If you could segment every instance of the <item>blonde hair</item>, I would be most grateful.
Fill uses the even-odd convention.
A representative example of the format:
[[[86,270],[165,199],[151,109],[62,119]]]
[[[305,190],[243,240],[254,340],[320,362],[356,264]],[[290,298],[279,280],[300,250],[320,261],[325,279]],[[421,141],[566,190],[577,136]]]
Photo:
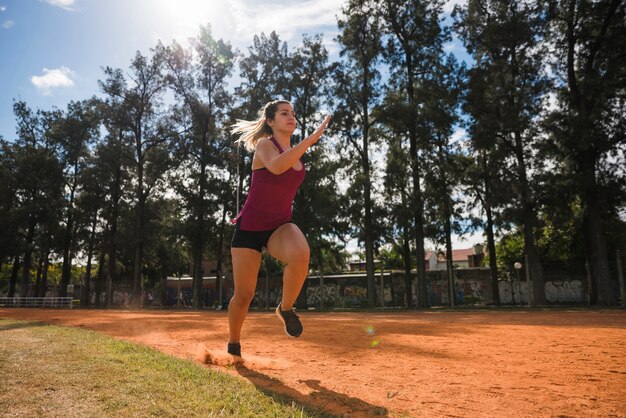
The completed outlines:
[[[240,135],[236,142],[236,143],[241,144],[249,151],[254,151],[254,150],[259,139],[271,136],[273,133],[272,128],[267,124],[267,120],[273,120],[280,104],[292,104],[288,101],[284,100],[276,100],[266,104],[259,114],[259,119],[252,121],[239,120],[232,126],[232,132]]]

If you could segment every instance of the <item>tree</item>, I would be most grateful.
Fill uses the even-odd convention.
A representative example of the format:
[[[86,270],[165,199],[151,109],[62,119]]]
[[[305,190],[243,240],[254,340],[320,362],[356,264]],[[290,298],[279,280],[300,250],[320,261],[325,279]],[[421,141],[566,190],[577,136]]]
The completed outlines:
[[[122,139],[132,141],[133,155],[135,216],[134,249],[135,249],[132,287],[132,302],[134,306],[139,306],[144,249],[147,238],[145,228],[148,221],[146,205],[154,190],[162,184],[165,173],[177,164],[171,155],[178,143],[178,138],[170,119],[161,114],[163,109],[160,100],[166,86],[166,81],[163,75],[163,47],[159,45],[153,51],[152,57],[147,57],[137,52],[131,63],[129,76],[131,84],[128,84],[121,70],[105,69],[106,81],[99,83],[107,96],[118,99],[121,103],[123,111],[118,113]]]
[[[84,102],[70,102],[65,113],[60,115],[54,122],[47,133],[57,147],[60,161],[63,166],[65,186],[65,204],[63,210],[64,225],[62,253],[63,261],[62,276],[60,284],[60,296],[67,296],[67,286],[70,282],[70,277],[75,244],[76,220],[79,210],[75,204],[80,185],[79,181],[84,164],[89,152],[89,147],[94,141],[98,134],[97,129],[99,125],[95,117],[91,104],[87,101]]]
[[[84,279],[81,284],[81,290],[80,299],[82,307],[86,307],[90,304],[90,299],[92,264],[94,254],[99,247],[103,254],[106,248],[102,245],[103,236],[100,222],[101,220],[100,213],[104,208],[106,202],[105,198],[105,194],[107,190],[107,184],[103,181],[101,167],[98,163],[98,154],[91,154],[84,162],[80,174],[81,192],[77,199],[76,206],[81,208],[76,219],[77,225],[77,237],[86,249],[86,265],[84,275]],[[98,300],[100,295],[96,294]]]
[[[353,216],[360,227],[361,238],[365,244],[365,250],[368,298],[369,306],[373,307],[376,303],[374,268],[374,204],[372,196],[372,168],[370,155],[371,129],[376,121],[372,116],[373,110],[380,100],[380,75],[378,68],[382,47],[381,28],[373,12],[375,7],[374,2],[369,0],[349,0],[343,10],[344,20],[340,19],[338,23],[340,34],[337,39],[342,49],[340,54],[346,61],[337,68],[335,75],[336,88],[335,92],[336,100],[335,125],[339,136],[351,145],[349,161],[353,161],[358,168],[350,190],[359,203],[351,205]]]
[[[453,129],[458,120],[457,112],[459,107],[461,90],[463,86],[462,69],[451,55],[445,61],[431,67],[430,74],[421,81],[416,92],[422,103],[420,127],[424,137],[430,137],[428,150],[424,150],[425,164],[424,184],[425,188],[424,198],[428,204],[431,222],[428,229],[432,231],[431,236],[436,242],[446,244],[446,261],[448,276],[448,288],[451,306],[455,305],[452,248],[452,233],[462,233],[459,221],[461,217],[460,209],[460,188],[465,175],[466,157],[462,155],[460,145],[452,142]]]
[[[221,174],[228,161],[228,146],[220,140],[226,112],[233,98],[227,91],[227,82],[232,70],[235,57],[230,45],[212,37],[210,26],[200,27],[200,35],[192,41],[192,51],[187,51],[175,42],[165,53],[169,81],[176,95],[182,103],[179,113],[182,117],[183,133],[186,143],[186,163],[181,168],[182,177],[177,180],[177,189],[185,201],[189,219],[188,227],[193,263],[193,303],[196,308],[200,307],[203,274],[202,265],[206,249],[207,236],[214,236],[212,241],[223,242],[225,214],[228,206],[221,197],[228,194],[229,188]],[[218,220],[213,217],[219,209],[219,203],[222,203],[222,216]],[[223,252],[221,247],[214,252],[220,264]],[[215,236],[209,232],[217,232]]]
[[[591,278],[591,303],[601,305],[614,305],[617,300],[616,292],[612,291],[606,240],[606,228],[608,203],[605,184],[600,173],[603,162],[611,158],[620,158],[618,152],[625,142],[626,109],[624,103],[626,88],[626,71],[623,62],[626,45],[626,5],[623,0],[603,0],[594,2],[583,0],[551,0],[548,7],[549,19],[548,41],[554,52],[553,66],[557,76],[557,96],[560,107],[553,112],[551,119],[551,136],[558,148],[558,153],[564,168],[574,176],[579,187],[579,195],[583,208],[583,228],[586,245],[586,252]],[[608,178],[619,174],[615,170]]]
[[[533,284],[533,302],[540,305],[544,303],[545,296],[543,278],[543,271],[536,243],[536,237],[539,227],[537,215],[538,209],[536,202],[537,174],[544,166],[534,158],[533,150],[541,138],[537,128],[537,121],[542,109],[542,99],[548,86],[543,67],[544,54],[538,45],[546,23],[540,7],[534,3],[470,0],[465,8],[456,7],[456,29],[476,61],[475,67],[469,72],[470,86],[480,86],[484,90],[469,94],[477,100],[465,106],[475,119],[479,117],[491,119],[484,126],[492,131],[482,137],[495,141],[491,148],[506,153],[503,163],[511,167],[507,177],[514,192],[508,210],[511,220],[522,226],[528,266]],[[476,78],[483,79],[478,83],[472,80]]]
[[[424,232],[424,202],[422,182],[424,174],[423,162],[420,155],[423,150],[429,148],[429,135],[420,135],[419,124],[425,120],[420,111],[420,100],[417,94],[417,89],[423,79],[427,79],[432,67],[440,64],[443,51],[443,45],[449,36],[447,30],[443,30],[439,22],[442,10],[443,1],[417,2],[403,2],[399,0],[386,0],[379,5],[379,12],[384,24],[385,32],[389,35],[384,57],[390,67],[390,77],[394,89],[404,93],[407,110],[404,114],[407,118],[402,122],[406,128],[409,138],[409,151],[413,184],[411,204],[413,208],[414,228],[417,256],[418,307],[428,306],[425,269]]]
[[[0,266],[6,262],[9,258],[13,258],[18,255],[16,251],[18,242],[17,237],[17,221],[15,217],[15,213],[17,202],[16,195],[17,187],[16,146],[0,138]]]
[[[104,301],[107,306],[111,306],[113,283],[118,280],[118,251],[120,214],[131,199],[130,180],[133,157],[132,142],[129,138],[130,134],[123,123],[126,116],[123,99],[114,95],[110,95],[103,100],[99,100],[96,104],[98,115],[106,135],[96,145],[94,152],[94,170],[97,174],[98,181],[104,189],[101,215],[103,224],[103,233],[99,258],[99,267],[95,285],[96,296],[95,301],[97,307],[101,305],[101,294],[104,285],[105,296]]]
[[[44,240],[51,242],[52,228],[41,228],[42,224],[58,222],[58,210],[62,192],[63,174],[62,167],[56,156],[55,146],[47,134],[53,121],[59,118],[59,113],[38,111],[34,112],[23,102],[15,102],[13,107],[17,122],[18,137],[16,141],[16,182],[15,197],[17,201],[16,216],[18,224],[18,235],[24,252],[22,274],[19,293],[21,297],[27,296],[28,288],[32,283],[31,270],[33,263],[33,255],[37,249],[37,243],[41,238],[40,234],[44,234]],[[10,296],[14,287],[11,285]]]
[[[408,108],[403,104],[401,94],[390,92],[385,99],[384,113],[381,117],[381,123],[388,128],[389,132],[386,136],[388,145],[384,182],[385,198],[390,224],[388,231],[388,239],[402,256],[402,266],[404,270],[406,304],[409,308],[413,306],[413,291],[411,270],[413,263],[413,257],[411,257],[411,237],[413,213],[409,204],[412,198],[413,193],[411,189],[411,173],[405,169],[410,166],[410,158],[406,148],[406,140],[407,134],[403,123],[394,123],[394,118],[404,119],[402,112]]]

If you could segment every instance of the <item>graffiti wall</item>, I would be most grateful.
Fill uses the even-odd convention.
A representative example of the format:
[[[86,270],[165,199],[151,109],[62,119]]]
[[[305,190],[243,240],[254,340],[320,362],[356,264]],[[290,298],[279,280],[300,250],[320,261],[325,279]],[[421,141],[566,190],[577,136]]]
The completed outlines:
[[[491,294],[490,274],[489,269],[458,269],[453,271],[455,304],[491,303],[492,299]],[[448,281],[447,271],[427,271],[427,286],[429,302],[431,306],[444,306],[450,304],[449,279]]]
[[[323,303],[324,308],[343,307],[349,308],[369,306],[368,302],[366,277],[356,278],[348,275],[325,279],[322,287],[317,278],[310,282],[305,290],[306,302],[309,307],[321,307]],[[491,273],[489,268],[473,268],[469,269],[454,269],[453,274],[454,284],[453,295],[456,305],[487,305],[493,303]],[[571,275],[566,272],[547,272],[544,286],[547,304],[583,304],[588,302],[586,282],[579,277]],[[382,289],[380,280],[376,280],[376,306],[404,306],[406,301],[404,273],[394,272],[386,275]],[[507,279],[498,281],[498,293],[501,305],[528,305],[529,297],[529,288],[522,271],[518,279],[517,275],[509,275]],[[428,301],[430,306],[450,306],[449,282],[446,271],[430,270],[427,274],[427,283]],[[257,292],[255,300],[259,306],[265,306],[265,291]],[[280,300],[279,294],[270,292],[270,306]],[[416,276],[413,276],[413,301],[417,300]]]
[[[588,298],[587,296],[581,280],[573,280],[569,281],[565,280],[559,281],[549,281],[545,283],[545,291],[546,301],[550,303],[582,303],[587,302]]]
[[[454,271],[454,290],[455,304],[488,304],[493,302],[491,290],[491,279],[489,269],[460,269]],[[575,278],[568,278],[560,280],[547,280],[544,284],[546,303],[555,304],[575,303],[580,304],[588,302],[587,292],[583,281]],[[510,280],[498,280],[498,288],[500,303],[512,305],[528,305],[528,285],[526,281],[514,279]],[[427,286],[430,306],[449,306],[448,280],[446,271],[428,271],[427,276],[428,282]]]

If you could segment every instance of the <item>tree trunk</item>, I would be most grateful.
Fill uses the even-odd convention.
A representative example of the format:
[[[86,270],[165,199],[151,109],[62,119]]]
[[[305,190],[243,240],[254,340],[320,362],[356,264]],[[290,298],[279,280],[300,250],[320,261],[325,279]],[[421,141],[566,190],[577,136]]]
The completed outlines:
[[[88,307],[90,300],[89,301],[90,295],[90,278],[92,266],[92,250],[91,245],[88,250],[87,263],[86,265],[85,278],[81,292],[81,307]]]
[[[26,244],[26,249],[24,257],[24,263],[22,273],[22,279],[21,277],[19,296],[22,297],[26,297],[27,295],[28,285],[30,281],[30,273],[32,262],[32,250],[34,235],[35,224],[31,221],[27,235]]]
[[[18,255],[17,254],[14,258],[11,274],[9,284],[8,297],[14,297],[16,288],[17,280],[18,275],[20,266],[20,259]]]
[[[45,254],[42,278],[42,283],[40,297],[45,297],[47,290],[48,273],[50,261],[49,258],[50,253],[50,249],[46,248]]]
[[[409,138],[410,148],[411,170],[413,185],[413,201],[414,231],[416,243],[417,267],[417,307],[424,308],[429,306],[425,262],[425,257],[424,242],[425,238],[423,217],[424,207],[423,198],[421,188],[421,170],[418,153],[419,151],[417,137],[416,121],[413,118],[409,123]],[[410,106],[410,109],[414,109],[414,115],[417,115],[417,110],[413,82],[413,70],[410,57],[410,52],[406,51],[408,76],[409,74],[407,89]]]
[[[536,224],[536,214],[533,199],[528,181],[521,132],[514,132],[515,146],[518,168],[518,178],[520,199],[520,203],[522,207],[522,223],[524,243],[524,250],[527,257],[529,265],[525,266],[530,274],[530,279],[532,283],[532,301],[533,305],[545,305],[545,292],[543,274],[543,269],[541,263],[534,236],[534,228]]]
[[[108,246],[106,253],[108,253],[108,264],[106,280],[106,288],[105,302],[106,306],[112,306],[112,292],[113,284],[116,280],[116,259],[117,247],[116,243],[117,239],[118,214],[121,191],[122,171],[121,166],[119,162],[115,168],[115,178],[112,186],[111,203],[108,230],[108,238],[107,242]],[[120,144],[123,140],[123,134],[120,130],[118,137]]]
[[[448,285],[450,301],[450,306],[453,307],[456,305],[455,294],[455,286],[453,272],[453,254],[451,234],[451,228],[449,204],[447,197],[444,203],[444,216],[445,218],[444,225],[446,248],[446,265],[448,281]]]
[[[137,189],[138,191],[138,199],[135,230],[136,232],[134,265],[131,298],[131,305],[134,307],[139,307],[141,296],[141,285],[143,265],[144,237],[145,198],[143,190],[143,177],[141,169],[140,172]]]
[[[421,189],[420,170],[418,158],[417,141],[416,135],[412,134],[410,139],[412,175],[414,190],[414,202],[413,206],[414,226],[414,232],[416,243],[417,269],[417,307],[424,308],[429,306],[427,291],[427,285],[425,263],[424,236],[423,207],[423,199]]]
[[[500,305],[498,276],[495,240],[493,227],[493,217],[491,208],[488,204],[485,208],[487,219],[487,227],[486,229],[490,271],[492,288],[492,299],[494,304]]]
[[[585,209],[584,214],[584,226],[586,230],[587,243],[586,248],[591,276],[592,281],[597,292],[594,299],[595,304],[602,306],[611,306],[617,304],[617,296],[612,286],[603,223],[602,211],[600,206],[595,175],[595,159],[592,153],[588,153],[583,162],[583,193]]]
[[[372,212],[371,207],[372,203],[371,200],[371,189],[369,186],[369,163],[368,161],[365,188],[365,235],[366,257],[367,288],[368,294],[368,304],[371,309],[376,306],[375,270],[374,261],[374,249],[372,229]]]
[[[203,275],[202,267],[203,251],[200,244],[196,241],[193,251],[193,267],[192,290],[192,305],[195,309],[201,307],[201,294]],[[196,231],[196,233],[200,233],[200,231]]]
[[[209,121],[210,115],[207,115],[202,118],[204,123],[203,127],[202,146],[200,160],[200,168],[198,188],[196,222],[193,253],[194,262],[192,288],[193,307],[198,308],[202,307],[202,298],[203,276],[209,272],[202,272],[202,264],[205,247],[205,224],[206,210],[204,200],[207,187],[206,182],[208,137]]]
[[[98,262],[98,268],[95,285],[95,307],[102,307],[101,297],[104,278],[105,254],[104,252],[101,252]],[[110,306],[109,301],[105,300],[106,306]]]
[[[36,281],[34,292],[33,296],[38,297],[40,293],[42,276],[43,264],[43,260],[44,260],[42,252],[40,250],[40,255],[37,266]]]
[[[411,267],[410,246],[410,236],[408,228],[405,226],[403,229],[403,250],[404,272],[405,284],[406,304],[407,308],[411,308],[413,306],[412,283]]]
[[[361,107],[364,118],[362,128],[362,151],[361,160],[364,178],[364,203],[365,217],[364,221],[365,237],[365,248],[368,303],[369,308],[373,308],[376,304],[376,292],[375,281],[374,256],[372,226],[372,208],[370,176],[369,145],[369,128],[370,124],[368,107],[369,93],[369,88],[367,84],[369,77],[369,71],[367,66],[364,71],[363,80],[363,87],[361,97]]]
[[[219,291],[220,287],[222,283],[222,267],[224,252],[224,242],[226,230],[225,226],[226,224],[226,217],[228,212],[226,203],[223,206],[220,228],[218,248],[216,256],[216,276],[215,287],[216,295]]]
[[[90,286],[92,263],[93,250],[94,246],[95,234],[97,223],[97,211],[95,211],[94,216],[92,220],[92,227],[89,239],[88,247],[87,262],[85,275],[85,279],[83,285],[81,293],[81,306],[85,307],[89,306],[90,298]]]
[[[61,288],[60,291],[60,296],[63,297],[67,296],[67,287],[70,283],[71,279],[71,269],[73,256],[71,250],[74,238],[74,225],[75,221],[74,206],[74,198],[77,185],[77,177],[76,173],[77,169],[77,163],[74,167],[74,172],[73,183],[71,186],[70,198],[68,204],[68,208],[67,223],[64,236],[63,249],[63,260],[62,275],[60,283]]]

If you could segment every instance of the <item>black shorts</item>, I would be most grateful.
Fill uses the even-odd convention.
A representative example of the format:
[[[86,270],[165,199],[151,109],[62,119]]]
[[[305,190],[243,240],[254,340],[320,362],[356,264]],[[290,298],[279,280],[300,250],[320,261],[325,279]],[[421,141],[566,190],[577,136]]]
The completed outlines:
[[[236,228],[231,241],[231,248],[250,248],[262,252],[263,247],[266,247],[269,239],[272,234],[277,228],[264,231],[256,231],[240,230],[240,223],[241,219],[238,219],[236,223]]]

